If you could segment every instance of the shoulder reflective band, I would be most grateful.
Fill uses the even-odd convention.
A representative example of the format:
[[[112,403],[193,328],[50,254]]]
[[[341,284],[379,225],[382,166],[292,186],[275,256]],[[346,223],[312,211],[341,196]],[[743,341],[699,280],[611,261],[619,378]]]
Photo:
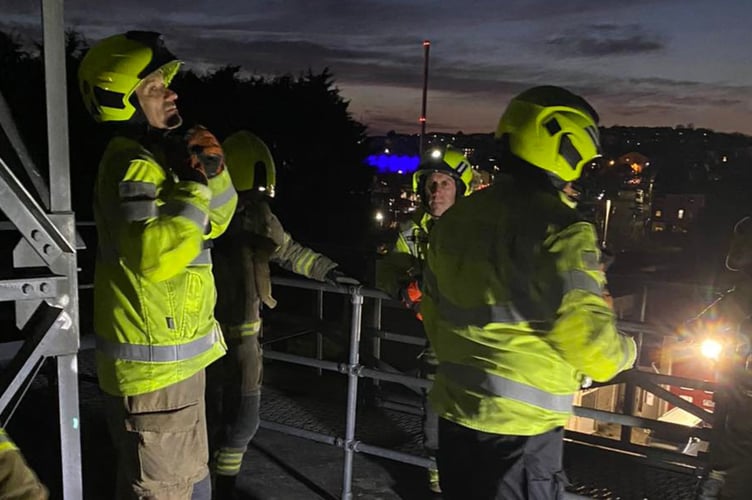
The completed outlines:
[[[441,317],[452,324],[460,326],[484,326],[490,323],[505,323],[536,322],[536,320],[524,317],[511,302],[503,304],[491,304],[469,308],[465,308],[454,305],[451,301],[439,293],[435,275],[428,269],[424,269],[424,279],[428,289],[433,291],[432,293],[436,307]]]
[[[143,199],[138,199],[136,200],[126,200],[121,202],[120,206],[125,220],[132,222],[142,221],[151,218],[156,217],[158,213],[157,205],[155,200]]]
[[[603,290],[597,280],[584,271],[580,270],[573,270],[559,274],[563,281],[563,294],[576,289],[587,291],[597,295],[601,295]]]
[[[556,412],[570,412],[572,407],[573,395],[569,394],[560,395],[549,393],[541,389],[472,367],[453,363],[441,363],[438,368],[437,373],[456,383],[460,384],[468,389],[487,393],[491,395],[511,399]]]
[[[132,222],[145,220],[156,216],[158,212],[156,202],[156,195],[157,189],[155,184],[149,182],[137,181],[124,181],[119,183],[118,188],[119,197],[121,201],[120,206],[125,220]]]
[[[219,339],[220,333],[216,327],[202,337],[191,342],[183,344],[161,346],[112,342],[97,336],[96,345],[97,350],[111,358],[124,361],[147,362],[177,362],[193,358],[210,350]]]
[[[210,249],[203,249],[200,253],[188,266],[203,265],[207,265],[212,264],[211,253]]]
[[[491,323],[508,323],[533,322],[533,320],[525,318],[515,307],[512,303],[492,305],[488,305],[470,308],[463,308],[456,306],[446,299],[441,296],[437,307],[441,316],[445,319],[456,325],[463,325],[484,326]]]
[[[223,191],[215,195],[213,195],[210,204],[210,209],[215,209],[224,205],[232,200],[236,196],[236,192],[232,184],[228,184],[227,188]]]
[[[197,207],[185,202],[171,201],[159,208],[160,215],[177,216],[184,217],[194,222],[203,232],[208,223],[209,219],[207,214]]]
[[[140,198],[155,199],[157,189],[155,184],[153,183],[141,181],[124,181],[119,183],[118,189],[120,198],[122,199],[133,198]]]
[[[228,337],[236,338],[246,336],[252,336],[258,334],[261,329],[262,320],[255,320],[257,321],[248,322],[241,325],[229,327]]]
[[[417,256],[418,252],[417,241],[417,233],[416,228],[412,227],[408,229],[403,231],[402,231],[401,235],[405,242],[409,250],[409,253],[413,256]]]

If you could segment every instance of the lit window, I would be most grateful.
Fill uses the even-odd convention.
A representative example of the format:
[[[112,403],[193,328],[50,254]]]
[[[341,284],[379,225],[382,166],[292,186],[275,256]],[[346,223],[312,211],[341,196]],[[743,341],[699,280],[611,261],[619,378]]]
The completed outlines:
[[[677,215],[678,219],[680,219],[680,220],[684,218],[684,213],[685,213],[684,209],[679,209]]]
[[[655,216],[656,218],[660,218],[662,215],[662,210],[659,209],[655,211]]]

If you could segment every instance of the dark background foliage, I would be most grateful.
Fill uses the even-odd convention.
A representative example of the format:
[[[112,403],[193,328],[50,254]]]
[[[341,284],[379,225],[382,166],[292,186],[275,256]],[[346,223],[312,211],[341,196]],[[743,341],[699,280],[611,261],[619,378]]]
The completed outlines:
[[[178,93],[178,104],[187,126],[198,123],[205,125],[221,140],[237,130],[248,129],[263,139],[271,149],[277,165],[277,195],[272,206],[285,227],[297,240],[329,255],[340,263],[347,272],[362,278],[366,273],[369,201],[368,192],[374,171],[364,163],[367,151],[366,127],[353,119],[348,110],[348,104],[335,85],[334,75],[325,68],[319,74],[311,70],[298,75],[287,74],[274,77],[242,77],[239,66],[228,66],[200,75],[187,68],[179,73],[171,87]],[[24,49],[15,36],[0,32],[0,91],[8,103],[15,122],[32,158],[43,175],[47,176],[46,113],[41,45],[35,50]],[[98,163],[110,135],[108,127],[96,124],[84,109],[78,90],[77,72],[80,61],[87,48],[87,41],[75,31],[66,34],[67,82],[73,207],[79,220],[92,220],[92,189]],[[6,141],[0,144],[2,158],[13,156]],[[13,168],[21,177],[25,177],[21,168]]]

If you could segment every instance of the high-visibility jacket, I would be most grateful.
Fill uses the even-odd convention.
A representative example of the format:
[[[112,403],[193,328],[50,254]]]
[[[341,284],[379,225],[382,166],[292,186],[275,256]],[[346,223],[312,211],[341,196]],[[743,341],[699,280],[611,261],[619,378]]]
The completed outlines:
[[[599,250],[593,225],[579,219],[575,211],[563,204],[557,194],[528,181],[506,176],[492,186],[458,202],[436,223],[431,232],[424,281],[424,297],[421,309],[427,334],[440,363],[429,398],[440,417],[482,432],[512,435],[538,435],[565,424],[570,414],[572,397],[586,377],[605,382],[634,363],[636,352],[634,340],[617,333],[614,316],[601,295],[606,280],[599,264]]]
[[[12,500],[47,500],[49,496],[46,486],[42,485],[34,471],[29,467],[20,451],[4,430],[0,428],[0,498]]]
[[[260,311],[262,302],[272,309],[278,304],[272,295],[269,263],[273,262],[290,271],[323,282],[328,272],[338,266],[331,259],[296,242],[273,213],[266,200],[256,199],[241,203],[234,218],[225,234],[215,242],[215,273],[218,297],[216,313],[218,320],[227,327],[226,336],[233,338],[258,334],[261,327]]]
[[[389,253],[376,262],[376,286],[395,298],[399,297],[401,291],[412,281],[421,279],[428,245],[429,230],[435,221],[433,217],[422,209],[418,209],[414,216],[400,225],[400,231],[393,247]]]
[[[237,196],[226,171],[209,180],[208,186],[190,181],[181,181],[168,169],[163,168],[164,160],[158,151],[149,151],[132,139],[118,136],[111,140],[100,163],[96,184],[94,213],[98,232],[98,252],[95,271],[94,307],[94,326],[97,337],[97,366],[100,385],[105,392],[115,395],[136,395],[157,390],[188,378],[224,354],[226,349],[219,326],[213,315],[216,295],[211,268],[211,257],[207,242],[224,232],[234,212]]]

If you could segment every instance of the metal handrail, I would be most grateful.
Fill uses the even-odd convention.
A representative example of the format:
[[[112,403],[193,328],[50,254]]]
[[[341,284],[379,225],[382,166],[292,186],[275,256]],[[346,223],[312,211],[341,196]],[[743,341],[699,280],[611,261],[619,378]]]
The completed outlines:
[[[266,350],[264,357],[337,372],[349,376],[348,387],[346,430],[344,437],[316,435],[314,439],[328,442],[345,450],[342,499],[352,499],[352,453],[359,452],[371,454],[403,462],[427,467],[433,465],[432,460],[370,445],[354,439],[355,434],[358,378],[372,379],[376,383],[386,381],[423,389],[430,389],[431,381],[425,379],[364,366],[360,362],[360,342],[363,331],[372,336],[376,360],[380,361],[380,341],[386,340],[408,344],[417,344],[425,342],[418,337],[381,330],[381,313],[382,301],[391,299],[384,292],[362,286],[342,286],[295,278],[275,277],[271,280],[277,285],[316,291],[319,302],[319,323],[323,317],[321,294],[328,292],[350,295],[352,307],[348,363],[338,363],[321,359],[321,350],[317,355],[318,359]],[[620,440],[567,431],[567,439],[608,448],[618,452],[641,455],[647,460],[669,467],[686,469],[703,467],[706,458],[687,455],[680,452],[642,445],[632,442],[630,429],[640,428],[688,439],[692,438],[710,440],[709,428],[696,428],[634,415],[632,405],[625,404],[624,413],[611,412],[580,406],[573,406],[574,415],[623,426]],[[626,393],[633,395],[638,387],[708,422],[712,419],[712,414],[666,390],[662,385],[671,385],[712,390],[715,385],[709,382],[633,369],[598,387],[624,383]],[[619,321],[618,328],[623,332],[645,335],[663,335],[657,327],[642,323]],[[363,298],[372,298],[374,303],[373,316],[369,325],[362,325]],[[285,432],[286,427],[267,422],[262,426]],[[298,430],[293,434],[311,438]]]

